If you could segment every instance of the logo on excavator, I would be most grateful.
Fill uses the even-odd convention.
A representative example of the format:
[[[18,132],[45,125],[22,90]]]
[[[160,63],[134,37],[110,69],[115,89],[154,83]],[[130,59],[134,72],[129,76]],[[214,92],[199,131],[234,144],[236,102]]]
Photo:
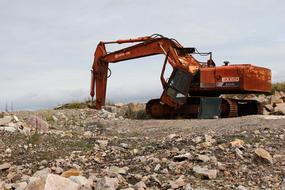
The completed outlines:
[[[239,77],[222,77],[222,82],[239,82]]]
[[[129,52],[119,53],[114,55],[115,58],[124,57],[122,56],[126,56],[132,54],[128,51]]]

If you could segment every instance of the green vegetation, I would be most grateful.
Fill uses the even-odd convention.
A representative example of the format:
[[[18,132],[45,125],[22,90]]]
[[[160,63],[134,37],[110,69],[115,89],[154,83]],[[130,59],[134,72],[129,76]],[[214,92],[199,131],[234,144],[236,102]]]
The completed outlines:
[[[35,133],[33,134],[29,137],[28,142],[30,144],[36,144],[40,143],[41,139],[41,135],[39,133]]]
[[[272,86],[272,93],[274,93],[276,91],[284,91],[285,93],[285,82],[276,82],[278,83],[273,83]]]
[[[244,141],[244,142],[248,144],[252,144],[260,142],[260,140],[261,139],[250,136],[240,135],[230,135],[228,136],[222,136],[217,138],[217,144],[229,143],[230,142],[236,140],[234,139],[239,139]]]

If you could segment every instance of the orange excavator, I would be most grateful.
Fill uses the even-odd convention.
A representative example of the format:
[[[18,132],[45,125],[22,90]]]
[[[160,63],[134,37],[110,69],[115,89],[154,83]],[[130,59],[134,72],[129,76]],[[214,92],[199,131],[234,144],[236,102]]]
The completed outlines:
[[[109,75],[109,63],[113,63],[133,59],[160,54],[164,54],[165,58],[160,77],[163,89],[160,99],[152,99],[146,105],[146,112],[154,118],[214,118],[235,117],[244,115],[261,114],[263,109],[261,104],[255,100],[244,100],[220,97],[223,94],[238,94],[257,93],[255,94],[268,93],[271,91],[271,70],[266,68],[256,66],[249,64],[230,64],[226,62],[221,66],[217,66],[213,60],[211,52],[203,53],[198,52],[196,48],[190,47],[184,47],[174,39],[171,39],[155,33],[154,35],[130,39],[105,42],[100,42],[95,51],[94,60],[91,72],[92,73],[90,94],[92,98],[91,108],[100,109],[105,105],[107,81]],[[106,52],[106,44],[136,43],[128,47],[112,52]],[[170,64],[173,70],[168,80],[164,78],[166,64]],[[208,62],[200,62],[193,56],[208,56]],[[93,100],[96,93],[95,106]]]

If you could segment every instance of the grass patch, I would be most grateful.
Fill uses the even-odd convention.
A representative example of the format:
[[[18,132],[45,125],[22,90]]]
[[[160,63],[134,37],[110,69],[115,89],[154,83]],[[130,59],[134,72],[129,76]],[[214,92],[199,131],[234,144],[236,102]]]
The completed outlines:
[[[236,140],[234,139],[239,139],[244,141],[247,144],[252,144],[260,142],[260,139],[252,137],[250,137],[242,135],[230,135],[228,136],[223,136],[217,137],[217,144],[229,143],[230,142]]]
[[[276,82],[278,83],[273,83],[272,86],[272,93],[274,93],[276,91],[284,91],[285,93],[285,82]]]
[[[33,134],[29,137],[28,142],[30,144],[36,144],[40,143],[41,139],[41,135],[39,133],[35,133]]]
[[[94,145],[94,143],[90,141],[82,140],[71,140],[73,141],[66,142],[66,146],[72,149],[73,150],[81,150],[86,151],[92,149]]]

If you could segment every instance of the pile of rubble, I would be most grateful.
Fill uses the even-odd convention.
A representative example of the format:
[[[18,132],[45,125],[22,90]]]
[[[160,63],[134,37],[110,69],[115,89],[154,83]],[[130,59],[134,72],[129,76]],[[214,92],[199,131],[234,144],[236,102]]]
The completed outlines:
[[[238,99],[255,100],[263,104],[264,108],[263,113],[265,115],[285,115],[285,93],[282,91],[275,91],[274,94],[265,96],[264,94],[260,95],[251,94],[244,96],[240,95],[232,97]]]

